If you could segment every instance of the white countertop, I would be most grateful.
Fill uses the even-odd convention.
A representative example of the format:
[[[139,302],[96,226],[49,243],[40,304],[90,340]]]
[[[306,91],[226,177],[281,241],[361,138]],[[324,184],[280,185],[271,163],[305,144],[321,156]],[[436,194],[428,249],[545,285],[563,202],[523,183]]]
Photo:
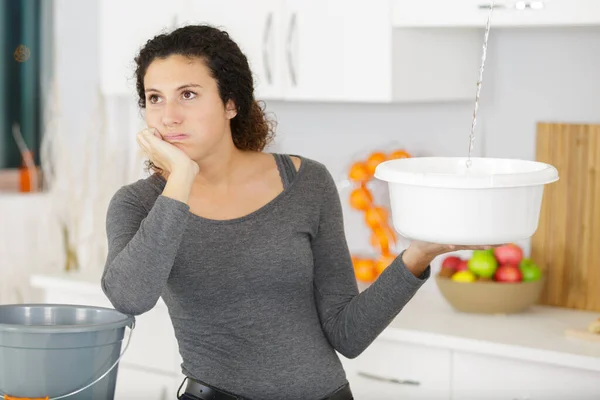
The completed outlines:
[[[503,315],[468,314],[454,311],[439,293],[420,291],[382,334],[385,338],[429,346],[447,348],[461,351],[515,358],[524,360],[592,370],[600,372],[600,343],[581,340],[565,336],[566,329],[578,329],[585,330],[592,321],[600,317],[600,313],[545,306],[535,306],[523,313]]]
[[[599,313],[552,307],[540,306],[531,307],[529,311],[517,314],[495,315],[466,314],[454,311],[435,289],[431,287],[421,289],[385,331],[381,334],[382,338],[433,347],[438,347],[460,351],[499,356],[589,370],[600,372],[600,343],[589,342],[564,336],[567,329],[586,329],[589,323],[600,316]],[[101,291],[99,275],[74,274],[38,275],[32,277],[32,286],[86,294]],[[156,307],[164,307],[164,303],[160,300]],[[426,285],[436,285],[433,281]]]

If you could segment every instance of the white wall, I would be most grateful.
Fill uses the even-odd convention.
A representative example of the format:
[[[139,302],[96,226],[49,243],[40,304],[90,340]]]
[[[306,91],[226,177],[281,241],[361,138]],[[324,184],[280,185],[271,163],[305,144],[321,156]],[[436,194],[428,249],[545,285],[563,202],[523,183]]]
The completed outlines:
[[[75,144],[82,144],[86,132],[92,128],[92,116],[97,103],[97,86],[99,79],[99,67],[97,51],[98,35],[97,0],[78,1],[74,0],[54,0],[54,20],[53,27],[55,37],[53,63],[54,76],[59,86],[59,98],[62,114],[65,119],[64,128],[70,132]]]
[[[536,121],[600,122],[600,28],[576,28],[492,29],[484,78],[474,155],[531,159],[535,158],[535,125]],[[322,161],[336,177],[342,177],[348,164],[354,157],[367,155],[369,151],[394,142],[416,155],[466,155],[473,108],[473,102],[446,104],[400,104],[388,105],[297,103],[269,102],[266,109],[275,113],[279,124],[279,135],[274,150],[299,154]],[[87,130],[95,100],[98,78],[96,0],[54,0],[56,17],[55,28],[56,39],[55,66],[61,86],[64,115],[75,143],[79,143]],[[345,214],[348,239],[352,250],[368,250],[368,233],[359,214],[346,207]],[[121,100],[107,106],[120,111],[122,116],[110,124],[123,129],[115,135],[134,135],[131,118],[136,115],[135,104],[128,110],[123,110]],[[356,79],[370,79],[368,71]],[[342,192],[343,202],[347,205],[347,193]],[[474,94],[477,76],[473,76],[473,90]]]

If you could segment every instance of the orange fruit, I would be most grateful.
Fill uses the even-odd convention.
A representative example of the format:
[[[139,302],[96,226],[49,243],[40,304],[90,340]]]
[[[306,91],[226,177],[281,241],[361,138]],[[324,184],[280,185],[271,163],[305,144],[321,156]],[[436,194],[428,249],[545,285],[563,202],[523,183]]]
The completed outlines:
[[[377,272],[378,276],[379,275],[394,261],[397,256],[397,255],[392,254],[388,254],[381,257],[375,262],[375,268]]]
[[[367,225],[373,230],[377,227],[381,227],[387,225],[388,215],[386,209],[377,205],[376,207],[371,207],[365,210],[365,220]]]
[[[390,246],[390,238],[387,232],[384,228],[380,227],[375,227],[371,236],[371,245],[379,250],[383,254],[389,254]]]
[[[356,264],[361,262],[362,261],[366,259],[360,255],[352,254],[351,255],[351,259],[353,266],[356,266]]]
[[[368,171],[372,176],[375,172],[376,167],[382,162],[386,161],[387,159],[386,155],[384,153],[380,152],[373,152],[369,157],[366,162],[366,164]]]
[[[368,283],[373,281],[377,276],[375,265],[374,261],[370,259],[359,259],[354,265],[354,269],[355,275],[357,280]]]
[[[372,206],[373,198],[371,193],[365,186],[361,186],[351,191],[350,198],[350,204],[352,208],[359,210],[365,210]]]
[[[365,182],[367,181],[372,177],[366,164],[361,162],[355,162],[351,167],[348,174],[349,179],[356,182]]]
[[[394,230],[386,223],[386,224],[382,226],[386,230],[392,241],[392,242],[396,243],[397,241],[397,236]]]
[[[364,260],[365,260],[364,257],[359,256],[361,255],[351,255],[351,259],[353,267],[357,266],[356,265]]]
[[[407,158],[411,158],[411,155],[407,152],[404,150],[396,150],[389,155],[389,159],[396,159]]]

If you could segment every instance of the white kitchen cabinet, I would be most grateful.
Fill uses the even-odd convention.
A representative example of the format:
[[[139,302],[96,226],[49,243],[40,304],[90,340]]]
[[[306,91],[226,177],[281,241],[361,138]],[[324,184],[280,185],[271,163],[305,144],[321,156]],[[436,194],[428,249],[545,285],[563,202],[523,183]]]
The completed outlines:
[[[171,400],[176,398],[177,390],[181,384],[182,379],[176,378],[142,370],[120,366],[118,373],[115,391],[115,400],[130,400],[134,399],[155,400]]]
[[[163,31],[173,28],[177,23],[176,19],[181,0],[127,0],[127,5],[121,0],[102,0],[97,2],[98,6],[99,52],[100,85],[102,93],[107,96],[116,95],[122,95],[135,96],[135,65],[134,58],[145,42]],[[76,62],[76,55],[74,55],[74,62]]]
[[[255,78],[256,97],[260,99],[291,100],[344,101],[370,101],[384,100],[390,94],[391,46],[390,4],[388,0],[368,2],[347,2],[343,0],[261,0],[250,2],[243,0],[187,0],[180,23],[208,23],[228,31],[248,58]]]
[[[282,60],[277,55],[281,53],[283,43],[281,34],[282,12],[283,2],[279,0],[260,0],[256,1],[238,0],[185,0],[178,15],[178,25],[206,23],[227,31],[232,38],[236,42],[247,57],[254,76],[255,92],[257,98],[266,98],[275,99],[282,98],[283,70],[279,64]]]
[[[350,2],[342,0],[287,0],[285,4],[284,30],[278,33],[285,37],[285,51],[279,55],[284,60],[285,92],[284,98],[291,100],[345,101],[367,102],[391,100],[392,55],[390,14],[389,2],[378,0],[367,2]]]
[[[495,0],[491,23],[492,27],[560,26],[573,26],[600,25],[600,2],[596,0]],[[482,27],[486,24],[490,6],[492,2],[488,0],[395,0],[393,15],[393,23],[395,27]]]
[[[393,2],[386,0],[376,0],[368,2],[349,2],[342,0],[264,0],[253,2],[249,9],[239,6],[236,0],[218,1],[218,5],[190,0],[202,8],[212,8],[202,13],[204,22],[210,22],[231,27],[232,35],[248,53],[258,82],[257,98],[293,101],[377,102],[384,103],[396,101],[406,102],[472,100],[481,56],[481,34],[476,30],[455,30],[423,32],[419,30],[393,29],[391,19]],[[245,12],[236,18],[232,16],[231,9],[241,9]]]
[[[453,375],[452,396],[453,400],[477,400],[481,399],[498,400],[555,400],[572,399],[585,400],[600,399],[600,372],[596,372],[555,366],[506,358],[460,352],[455,352],[453,356]]]
[[[134,366],[142,368],[147,368],[166,373],[171,374],[175,371],[175,366],[180,366],[178,348],[172,325],[165,305],[159,305],[149,312],[136,317],[136,325],[133,332],[131,343],[122,361],[123,364]]]
[[[135,96],[135,84],[133,58],[144,42],[161,31],[191,23],[207,23],[227,30],[247,56],[254,76],[256,96],[260,100],[323,101],[375,103],[473,100],[481,55],[481,33],[476,29],[431,30],[392,28],[393,0],[373,0],[369,2],[349,2],[342,0],[204,0],[149,1],[132,0],[133,6],[124,9],[116,0],[100,1],[100,30],[101,86],[103,94]],[[145,10],[143,19],[136,14],[139,9]]]
[[[378,0],[350,2],[342,0],[254,0],[128,0],[128,8],[117,0],[103,0],[99,3],[99,47],[101,91],[105,94],[135,96],[134,58],[141,46],[154,35],[188,23],[206,23],[226,29],[247,56],[254,76],[256,98],[264,100],[358,102],[363,103],[469,101],[474,99],[482,52],[483,31],[491,2],[487,0]],[[496,0],[492,27],[600,25],[600,0]]]
[[[451,354],[450,350],[408,344],[379,338],[360,355],[356,358],[351,360],[341,357],[352,390],[356,399],[368,400],[417,399],[449,399],[451,382]]]

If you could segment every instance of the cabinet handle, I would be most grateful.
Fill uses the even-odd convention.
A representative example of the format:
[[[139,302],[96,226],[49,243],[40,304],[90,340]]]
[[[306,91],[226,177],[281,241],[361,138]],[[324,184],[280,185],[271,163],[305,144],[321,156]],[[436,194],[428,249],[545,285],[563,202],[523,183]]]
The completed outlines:
[[[294,33],[296,30],[296,13],[292,13],[288,30],[286,49],[288,65],[290,76],[293,86],[297,85],[296,69],[295,71],[292,52],[292,42]]]
[[[504,4],[498,4],[494,3],[493,5],[493,7],[491,3],[487,3],[485,4],[479,4],[478,7],[479,9],[484,10],[489,10],[492,8],[495,10],[500,9],[504,9],[509,8]]]
[[[401,380],[393,378],[387,378],[367,373],[362,372],[358,372],[358,375],[364,377],[368,379],[380,381],[397,384],[404,385],[408,385],[419,386],[420,382],[412,380]]]
[[[263,36],[263,63],[265,71],[266,79],[268,84],[272,84],[272,74],[268,49],[269,39],[271,32],[272,21],[273,17],[273,13],[269,12],[266,19],[264,31]]]
[[[539,10],[543,9],[545,5],[543,0],[537,1],[517,1],[513,3],[513,4],[509,6],[505,4],[490,4],[492,3],[479,4],[478,8],[484,10],[488,10],[493,7],[494,10],[501,9],[509,9],[523,10],[527,9],[534,10]]]
[[[514,4],[514,8],[518,10],[532,9],[533,10],[540,10],[544,8],[544,1],[518,1]]]

